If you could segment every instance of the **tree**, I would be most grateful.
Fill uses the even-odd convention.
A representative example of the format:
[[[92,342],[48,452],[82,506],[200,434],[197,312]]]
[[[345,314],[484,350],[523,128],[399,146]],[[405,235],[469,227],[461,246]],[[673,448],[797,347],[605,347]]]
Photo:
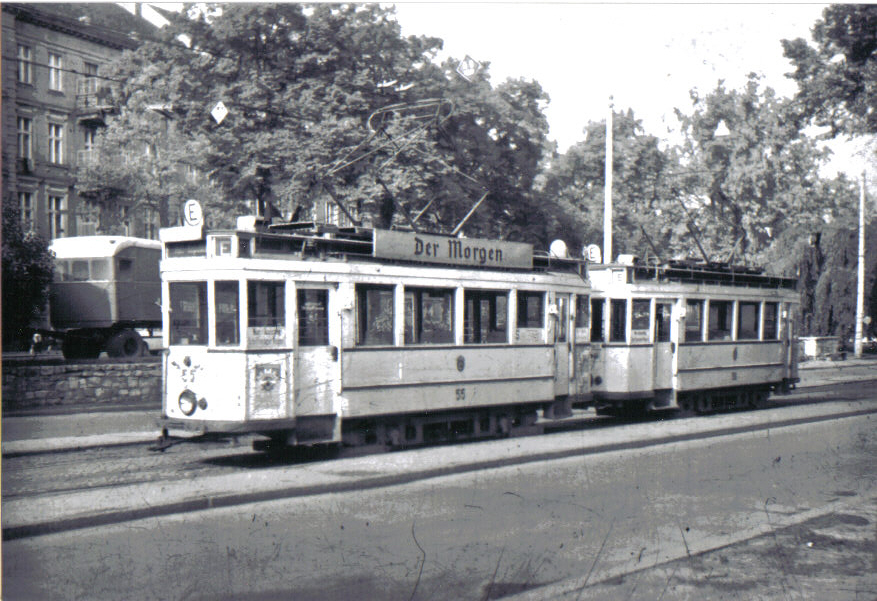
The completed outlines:
[[[408,221],[429,204],[428,215],[419,225],[448,231],[487,190],[486,202],[467,225],[467,233],[526,236],[525,208],[533,202],[528,191],[544,152],[547,124],[539,106],[548,99],[535,82],[508,82],[495,89],[490,86],[486,66],[470,84],[457,76],[453,58],[438,66],[433,60],[442,40],[424,37],[403,37],[390,9],[375,5],[232,4],[187,6],[171,23],[160,42],[147,42],[115,63],[109,76],[124,82],[118,89],[119,102],[133,115],[152,103],[173,106],[178,144],[186,156],[193,157],[225,197],[276,206],[286,217],[303,208],[307,214],[317,200],[335,200],[352,213],[363,212],[367,222],[382,226]],[[228,107],[229,114],[219,125],[209,116],[209,109],[220,100]],[[137,131],[136,123],[119,123],[117,145],[124,143],[124,131]]]
[[[823,10],[823,18],[817,21],[812,31],[815,48],[802,38],[782,41],[785,55],[796,68],[789,76],[798,83],[797,108],[803,117],[812,118],[816,124],[831,127],[831,138],[842,132],[849,135],[872,134],[877,132],[877,4],[835,4]]]
[[[661,150],[658,138],[645,132],[631,110],[613,115],[613,241],[615,254],[624,252],[643,256],[658,255],[667,260],[691,244],[691,238],[686,236],[684,212],[682,201],[686,194],[686,180],[677,176],[682,169],[673,150]],[[553,223],[554,235],[574,245],[601,242],[602,236],[605,172],[605,122],[590,122],[585,129],[585,139],[571,147],[566,153],[555,156],[540,181],[539,192],[546,203],[556,208]]]
[[[28,346],[32,325],[45,308],[48,298],[48,286],[52,279],[54,270],[52,256],[48,249],[47,243],[32,232],[23,232],[20,212],[17,202],[4,202],[2,208],[2,339],[3,350],[19,350]]]
[[[812,231],[827,220],[835,219],[847,210],[845,203],[833,190],[839,184],[826,182],[819,177],[819,167],[827,159],[827,151],[819,148],[815,140],[800,133],[797,122],[788,116],[795,111],[789,100],[776,97],[771,88],[762,88],[758,77],[753,74],[742,91],[726,90],[722,84],[703,98],[692,92],[693,114],[686,115],[676,110],[687,138],[683,148],[684,161],[698,176],[700,183],[699,206],[695,207],[707,252],[713,260],[762,263],[765,251],[771,247],[785,229]],[[717,138],[716,127],[723,120],[732,134]]]

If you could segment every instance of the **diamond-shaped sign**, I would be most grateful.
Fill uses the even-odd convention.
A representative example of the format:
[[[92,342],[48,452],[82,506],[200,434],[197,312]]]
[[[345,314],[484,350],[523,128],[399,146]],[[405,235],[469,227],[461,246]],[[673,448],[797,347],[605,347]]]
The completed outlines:
[[[474,77],[481,68],[481,64],[468,55],[459,63],[456,71],[458,74],[468,81],[472,81],[471,77]]]
[[[219,101],[213,108],[210,113],[213,118],[217,124],[221,124],[221,123],[227,115],[229,111],[228,110],[222,101]]]

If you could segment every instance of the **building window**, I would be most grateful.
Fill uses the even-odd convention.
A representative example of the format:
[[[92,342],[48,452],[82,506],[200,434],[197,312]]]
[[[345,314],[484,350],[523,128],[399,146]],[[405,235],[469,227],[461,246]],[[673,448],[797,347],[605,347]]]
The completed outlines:
[[[29,46],[23,45],[18,45],[18,80],[20,83],[31,84],[33,83],[33,73],[32,50]]]
[[[32,159],[32,129],[33,123],[32,119],[25,117],[17,117],[18,143],[18,158]]]
[[[52,239],[64,237],[66,230],[66,200],[65,196],[59,195],[54,195],[50,194],[48,197],[48,208],[47,212],[49,224],[49,237]]]
[[[48,54],[49,90],[58,91],[63,91],[62,75],[63,63],[62,55],[51,53]]]
[[[63,142],[64,126],[56,123],[48,123],[48,136],[49,150],[48,154],[50,163],[55,164],[63,164]]]
[[[86,62],[84,65],[85,76],[83,93],[93,95],[97,93],[98,81],[97,77],[98,71],[98,65],[96,64]]]
[[[19,191],[18,195],[20,210],[21,223],[24,231],[34,231],[34,207],[33,192]]]

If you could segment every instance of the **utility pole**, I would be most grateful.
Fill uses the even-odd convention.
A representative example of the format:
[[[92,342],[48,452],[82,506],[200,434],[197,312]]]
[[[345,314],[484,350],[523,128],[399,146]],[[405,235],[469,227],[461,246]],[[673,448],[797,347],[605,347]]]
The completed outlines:
[[[857,295],[855,325],[854,353],[857,358],[862,357],[863,345],[862,337],[863,332],[864,294],[865,268],[865,183],[866,171],[863,170],[860,182],[859,207],[858,245],[857,286]]]
[[[613,97],[609,96],[609,109],[607,117],[606,126],[605,159],[604,216],[603,235],[603,263],[607,264],[612,262],[612,212],[612,180],[613,170],[612,166],[613,150]]]

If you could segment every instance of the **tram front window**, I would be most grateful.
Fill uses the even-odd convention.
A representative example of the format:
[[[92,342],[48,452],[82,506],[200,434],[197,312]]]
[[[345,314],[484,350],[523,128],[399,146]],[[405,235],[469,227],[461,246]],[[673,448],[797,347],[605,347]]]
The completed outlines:
[[[240,343],[239,327],[239,285],[237,281],[220,281],[215,283],[216,327],[216,344],[220,346],[234,346]]]
[[[207,345],[207,282],[176,282],[169,285],[170,304],[170,345]]]
[[[283,327],[285,323],[285,282],[248,281],[248,327]]]
[[[453,290],[425,289],[405,289],[405,344],[445,344],[453,342]]]
[[[285,287],[285,281],[247,281],[247,346],[252,349],[261,348],[275,348],[286,344]]]

